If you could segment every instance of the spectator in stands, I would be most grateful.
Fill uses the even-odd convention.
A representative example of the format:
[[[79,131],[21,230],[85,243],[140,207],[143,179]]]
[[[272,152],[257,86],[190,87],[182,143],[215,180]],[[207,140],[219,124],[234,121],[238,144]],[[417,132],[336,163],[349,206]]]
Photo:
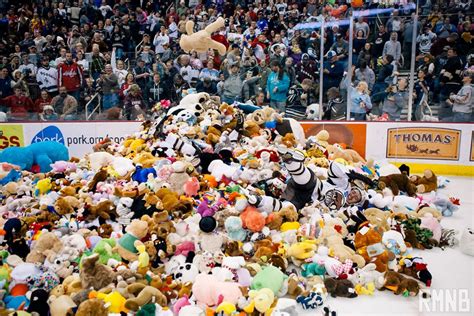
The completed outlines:
[[[366,82],[370,91],[372,91],[373,87],[375,83],[375,74],[373,70],[368,67],[366,61],[362,59],[359,63],[359,68],[356,68],[354,76],[355,76],[355,84],[357,84],[362,81]]]
[[[357,121],[364,121],[366,118],[366,113],[372,109],[372,105],[370,97],[368,93],[369,92],[367,83],[365,81],[361,81],[357,84],[356,88],[350,87],[351,91],[350,95],[351,99],[350,98],[351,106],[350,110],[351,114],[351,118]]]
[[[200,71],[199,78],[200,79],[208,78],[213,81],[217,81],[219,77],[219,71],[215,69],[214,68],[214,63],[212,59],[209,59],[207,62],[206,68],[204,68]]]
[[[83,84],[83,72],[81,68],[78,64],[73,61],[72,54],[71,52],[67,52],[64,62],[58,65],[58,86],[65,87],[68,94],[78,100],[80,96],[80,90]]]
[[[132,84],[130,88],[128,93],[125,98],[124,103],[124,115],[130,120],[135,120],[139,118],[144,116],[147,108],[142,96],[140,87],[136,84]]]
[[[439,117],[441,120],[448,119],[453,116],[452,111],[452,107],[444,101],[452,94],[458,92],[461,87],[462,80],[461,79],[461,74],[464,67],[463,63],[459,56],[456,48],[450,48],[447,53],[447,59],[445,64],[440,73],[440,80],[441,88],[439,93],[440,97],[441,105],[439,111]]]
[[[301,62],[297,65],[296,66],[296,80],[299,82],[303,82],[304,79],[316,80],[317,76],[316,71],[317,71],[317,67],[314,62],[310,59],[309,55],[305,53],[302,56]]]
[[[55,112],[58,113],[60,120],[73,120],[77,119],[78,102],[76,98],[68,94],[67,86],[61,86],[59,89],[59,95],[53,98],[51,102]]]
[[[153,76],[153,80],[147,84],[146,90],[144,92],[144,98],[148,104],[148,107],[151,108],[158,102],[162,100],[173,100],[172,93],[172,89],[166,81],[162,81],[160,76],[157,72]]]
[[[377,103],[381,102],[385,98],[387,86],[391,83],[392,77],[394,70],[394,68],[392,63],[394,59],[392,55],[385,55],[382,60],[382,66],[379,70],[372,92],[372,102]]]
[[[455,122],[471,122],[472,118],[472,114],[474,105],[474,88],[472,84],[473,80],[473,73],[465,72],[463,76],[462,81],[463,85],[457,94],[452,93],[446,103],[452,107],[453,116],[451,120]]]
[[[141,90],[145,90],[150,77],[152,74],[151,70],[145,65],[145,60],[144,60],[140,58],[137,65],[133,70],[133,76],[134,74],[136,85],[137,83]]]
[[[281,112],[285,112],[287,96],[290,84],[290,79],[288,75],[282,66],[277,60],[273,60],[270,65],[271,69],[271,72],[268,77],[267,81],[267,85],[266,89],[267,97],[270,101],[270,106],[275,109]]]
[[[41,66],[38,70],[36,75],[36,79],[39,85],[39,89],[46,90],[49,94],[54,95],[58,93],[58,72],[56,68],[50,66],[50,61],[48,56],[42,56]]]
[[[35,107],[32,100],[28,97],[25,94],[21,87],[18,86],[14,88],[14,94],[1,99],[0,98],[0,103],[9,109],[9,120],[23,120],[28,119],[29,115],[34,113]]]
[[[388,92],[383,103],[382,111],[388,114],[389,119],[393,121],[399,121],[400,119],[402,109],[407,106],[409,97],[408,87],[408,83],[405,78],[401,78],[396,85],[389,85]]]
[[[323,87],[323,91],[327,91],[329,89],[333,87],[338,87],[342,79],[344,73],[344,69],[343,65],[339,62],[338,57],[335,51],[331,50],[326,54],[323,71],[324,75]]]
[[[204,92],[214,95],[217,93],[217,87],[215,82],[209,77],[204,77],[204,78],[198,81],[196,88],[197,92]]]
[[[286,110],[286,116],[291,117],[297,119],[304,119],[305,117],[306,109],[309,105],[317,102],[317,96],[315,92],[314,86],[314,82],[310,79],[304,79],[301,84],[293,85],[289,90],[288,98],[288,102]]]
[[[396,63],[400,62],[401,52],[401,45],[399,41],[398,40],[398,33],[396,32],[392,32],[390,36],[390,40],[385,43],[383,50],[382,56],[385,57],[388,55],[392,55]]]
[[[232,64],[231,63],[228,70],[229,74],[225,80],[223,84],[221,99],[224,102],[231,104],[235,101],[240,101],[241,91],[242,93],[243,82],[241,78],[239,73],[240,69],[238,61]]]
[[[39,119],[42,121],[54,121],[59,119],[58,115],[57,114],[54,110],[53,106],[49,105],[45,105],[41,113],[39,115]]]
[[[112,65],[107,64],[104,71],[101,75],[99,81],[102,90],[103,96],[103,104],[102,106],[105,111],[110,108],[118,105],[119,98],[118,93],[120,89],[117,75],[113,73]]]
[[[3,67],[0,71],[0,98],[4,98],[8,96],[12,95],[13,91],[11,82],[12,82],[11,78],[9,76],[9,72],[7,67]]]
[[[43,90],[42,89],[40,98],[36,99],[34,104],[35,112],[40,113],[42,113],[45,106],[53,104],[52,103],[52,99],[49,94],[47,90]]]

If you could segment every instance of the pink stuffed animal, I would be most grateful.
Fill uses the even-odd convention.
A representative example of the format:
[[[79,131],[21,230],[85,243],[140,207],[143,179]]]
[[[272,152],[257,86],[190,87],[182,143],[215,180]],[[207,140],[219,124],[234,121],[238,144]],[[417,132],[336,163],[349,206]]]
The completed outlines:
[[[184,295],[184,296],[176,301],[173,307],[173,313],[174,311],[175,315],[179,315],[180,310],[185,306],[191,305],[191,303],[189,300],[188,295]]]
[[[185,256],[187,256],[189,252],[193,252],[195,251],[195,247],[194,242],[190,241],[184,241],[177,246],[174,254],[175,256],[181,254]]]
[[[214,306],[218,305],[224,301],[233,304],[237,304],[239,298],[243,297],[241,290],[238,283],[232,282],[222,282],[218,281],[216,277],[209,274],[204,274],[202,273],[197,275],[192,287],[192,291],[195,298],[198,304],[203,304],[207,306]]]
[[[57,161],[50,165],[52,169],[53,172],[57,173],[72,172],[76,171],[77,167],[75,163],[70,162],[66,161]]]
[[[184,185],[184,191],[187,197],[188,196],[189,197],[196,196],[199,191],[200,187],[198,179],[195,177],[190,177],[192,178],[188,179]]]

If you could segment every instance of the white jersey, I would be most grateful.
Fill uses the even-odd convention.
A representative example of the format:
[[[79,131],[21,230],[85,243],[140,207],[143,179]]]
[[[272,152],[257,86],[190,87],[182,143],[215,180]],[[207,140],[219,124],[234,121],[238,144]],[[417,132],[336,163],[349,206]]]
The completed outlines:
[[[42,67],[38,69],[36,77],[37,81],[41,90],[45,89],[49,92],[54,92],[58,91],[58,73],[57,69],[53,67],[49,67],[48,69]]]

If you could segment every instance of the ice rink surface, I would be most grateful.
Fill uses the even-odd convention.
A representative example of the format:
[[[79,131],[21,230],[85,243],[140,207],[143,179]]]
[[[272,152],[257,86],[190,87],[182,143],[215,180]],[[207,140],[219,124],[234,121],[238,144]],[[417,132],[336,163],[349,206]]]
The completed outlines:
[[[440,312],[442,305],[437,301],[428,301],[427,305],[420,302],[419,297],[409,297],[397,296],[389,291],[375,291],[374,296],[360,296],[353,299],[328,297],[326,302],[333,310],[337,311],[338,316],[355,315],[398,315],[402,316],[423,315],[474,315],[474,257],[463,254],[458,247],[445,249],[435,248],[428,250],[415,250],[413,255],[422,257],[428,265],[429,270],[433,276],[432,284],[430,289],[440,295],[463,295],[467,292],[469,299],[469,311],[459,313],[459,309],[446,311],[447,305],[443,306],[444,311]],[[464,227],[474,227],[474,178],[447,176],[450,181],[449,186],[439,191],[461,199],[461,205],[458,211],[451,217],[442,218],[441,225],[445,228],[459,229],[458,240]],[[300,310],[299,315],[322,315],[322,310],[318,309],[307,312]],[[461,299],[457,298],[451,302],[461,303]],[[460,308],[466,308],[465,304]],[[455,308],[459,308],[458,303]]]

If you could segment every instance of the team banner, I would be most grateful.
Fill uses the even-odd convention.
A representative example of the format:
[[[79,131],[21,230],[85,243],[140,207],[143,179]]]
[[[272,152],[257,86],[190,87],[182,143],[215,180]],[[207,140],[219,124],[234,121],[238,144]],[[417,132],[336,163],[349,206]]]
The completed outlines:
[[[459,154],[461,134],[461,130],[429,127],[402,127],[400,128],[391,128],[387,130],[387,158],[431,159],[436,160],[459,160]]]

